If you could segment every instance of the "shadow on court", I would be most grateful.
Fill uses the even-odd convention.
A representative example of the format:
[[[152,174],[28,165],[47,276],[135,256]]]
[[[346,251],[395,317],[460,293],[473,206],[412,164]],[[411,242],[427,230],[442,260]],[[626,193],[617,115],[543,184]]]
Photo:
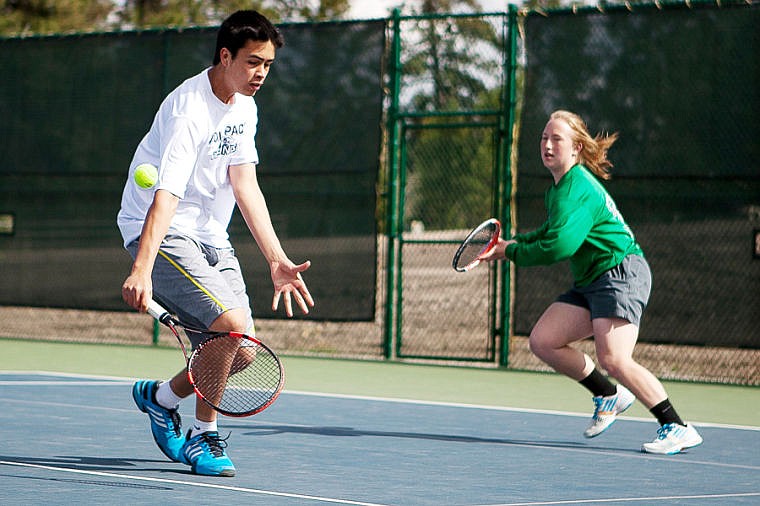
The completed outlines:
[[[172,490],[173,487],[135,483],[127,481],[108,481],[81,479],[54,477],[56,476],[42,477],[37,477],[25,475],[5,473],[0,473],[0,477],[22,480],[50,482],[55,482],[63,484],[69,484],[86,486],[107,487],[135,489],[147,490],[166,491]],[[24,481],[20,481],[19,483],[24,483]]]
[[[256,426],[254,430],[242,434],[248,436],[261,436],[292,433],[332,437],[380,437],[425,440],[460,443],[470,443],[521,446],[550,449],[555,448],[570,448],[639,454],[642,452],[626,448],[597,447],[575,441],[525,440],[498,438],[487,438],[475,436],[389,431],[363,430],[349,427],[345,427],[285,425],[269,425],[264,424]],[[243,430],[250,429],[250,426],[226,424],[226,428]]]
[[[66,456],[32,457],[0,455],[0,463],[12,463],[27,466],[57,468],[71,470],[102,472],[150,472],[193,476],[189,468],[185,466],[181,469],[173,469],[167,466],[169,462],[165,459],[115,458],[104,458],[84,456]]]

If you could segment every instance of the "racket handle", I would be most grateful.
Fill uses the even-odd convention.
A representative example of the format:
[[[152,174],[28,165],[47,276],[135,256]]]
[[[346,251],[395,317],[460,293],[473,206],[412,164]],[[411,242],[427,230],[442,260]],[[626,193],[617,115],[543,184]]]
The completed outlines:
[[[147,312],[154,318],[162,323],[166,323],[166,319],[171,319],[171,315],[159,304],[153,300],[151,300],[148,306]]]

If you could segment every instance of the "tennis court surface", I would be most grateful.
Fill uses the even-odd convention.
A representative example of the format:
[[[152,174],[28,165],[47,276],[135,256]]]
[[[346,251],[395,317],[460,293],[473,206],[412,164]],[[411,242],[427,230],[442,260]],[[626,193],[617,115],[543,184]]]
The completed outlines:
[[[656,456],[639,453],[641,443],[653,439],[657,425],[651,420],[621,417],[606,435],[587,441],[581,436],[589,415],[503,408],[286,391],[269,410],[249,418],[221,418],[220,434],[230,433],[228,452],[238,470],[234,479],[191,475],[187,466],[168,461],[151,441],[147,417],[132,405],[130,379],[43,373],[0,372],[0,397],[6,410],[0,428],[3,444],[0,453],[0,504],[254,504],[278,506],[336,504],[375,505],[547,505],[558,504],[760,505],[760,428],[696,423],[706,442],[702,446],[676,456]],[[186,423],[193,419],[187,402],[181,413]]]

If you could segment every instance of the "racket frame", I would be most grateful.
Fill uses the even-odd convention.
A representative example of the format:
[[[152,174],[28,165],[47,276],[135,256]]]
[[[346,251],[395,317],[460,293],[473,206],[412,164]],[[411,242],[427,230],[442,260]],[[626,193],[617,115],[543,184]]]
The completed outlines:
[[[482,258],[494,248],[498,241],[501,233],[501,224],[499,220],[495,218],[491,218],[486,220],[473,229],[466,237],[455,252],[452,262],[453,269],[458,272],[466,272],[476,267],[480,262]],[[462,254],[474,237],[480,233],[485,228],[491,226],[496,226],[489,241],[478,254],[474,260],[464,266],[458,267],[458,262]]]
[[[235,417],[247,417],[261,412],[273,404],[284,388],[285,378],[284,368],[278,355],[257,338],[238,332],[220,332],[197,329],[186,325],[176,319],[156,301],[151,300],[148,307],[148,314],[170,329],[178,342],[185,358],[187,377],[197,396],[213,409],[226,416]],[[279,381],[274,391],[267,400],[251,410],[244,412],[232,412],[224,409],[211,402],[198,388],[191,372],[194,359],[204,346],[215,339],[229,337],[243,341],[248,341],[269,354],[276,361],[279,371]],[[209,336],[206,340],[188,355],[186,346],[177,328],[180,327],[186,332],[203,334]]]

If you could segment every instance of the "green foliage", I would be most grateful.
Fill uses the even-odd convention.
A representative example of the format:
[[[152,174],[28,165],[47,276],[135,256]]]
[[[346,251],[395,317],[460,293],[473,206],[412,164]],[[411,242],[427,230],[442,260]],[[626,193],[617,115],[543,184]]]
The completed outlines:
[[[192,26],[218,24],[230,13],[243,8],[252,9],[260,9],[260,2],[244,2],[240,0],[219,0],[211,3],[200,0],[128,0],[125,4],[123,9],[117,12],[118,22],[116,28],[147,28],[171,26]]]
[[[75,31],[85,31],[102,30],[107,27],[107,17],[114,7],[110,1],[106,0],[3,0],[0,9],[0,35],[11,36],[56,33],[63,33]]]
[[[123,5],[107,0],[3,0],[0,4],[0,36],[11,36],[81,32],[89,32],[149,28],[217,25],[232,12],[242,9],[257,9],[276,23],[287,21],[312,21],[336,19],[348,12],[351,0],[322,0],[315,5],[307,0],[278,0],[266,2],[259,0],[214,0],[210,2],[203,0],[127,0]]]
[[[492,58],[494,54],[499,52],[499,41],[492,25],[482,18],[451,18],[422,19],[415,22],[407,22],[411,26],[405,30],[409,34],[414,34],[415,42],[406,44],[403,59],[404,80],[415,81],[427,81],[432,84],[432,90],[418,93],[411,99],[413,111],[468,110],[488,88],[486,77],[498,75],[500,60]],[[406,36],[406,40],[412,40],[411,36]]]
[[[429,14],[448,13],[460,11],[475,12],[480,11],[480,3],[476,0],[422,0],[419,11],[422,14]]]
[[[421,7],[426,17],[402,21],[402,60],[401,107],[404,111],[429,114],[429,117],[416,119],[414,127],[407,129],[405,143],[407,179],[405,205],[405,226],[413,220],[420,220],[430,229],[467,228],[489,216],[493,207],[490,197],[497,161],[495,157],[497,139],[493,126],[476,126],[480,123],[495,120],[457,113],[498,110],[501,106],[501,96],[503,84],[502,75],[503,55],[499,21],[483,17],[445,16],[446,12],[469,12],[480,9],[476,2],[462,1],[424,2]]]
[[[280,19],[287,21],[320,21],[331,20],[339,18],[346,14],[350,7],[350,0],[320,0],[316,6],[313,1],[307,0],[275,0],[271,3],[274,5],[273,10],[279,14]]]

